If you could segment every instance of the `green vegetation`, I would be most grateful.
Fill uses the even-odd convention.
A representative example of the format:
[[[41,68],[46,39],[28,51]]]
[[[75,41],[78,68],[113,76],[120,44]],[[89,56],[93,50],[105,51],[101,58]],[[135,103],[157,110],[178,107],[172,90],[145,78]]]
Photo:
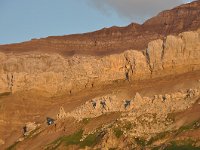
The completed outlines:
[[[169,113],[167,116],[167,120],[169,121],[173,121],[174,123],[175,119],[175,114],[173,113]]]
[[[119,138],[123,135],[123,131],[119,128],[114,128],[113,131],[116,137]]]
[[[146,146],[146,140],[142,138],[138,138],[140,137],[136,138],[135,139],[135,140],[138,146],[139,145],[143,147]]]
[[[101,140],[102,136],[102,134],[98,132],[91,134],[89,134],[83,141],[79,141],[82,139],[83,134],[83,130],[79,130],[79,131],[74,133],[74,134],[67,136],[62,137],[51,143],[46,149],[47,150],[52,150],[56,149],[61,145],[59,144],[64,144],[65,146],[74,145],[79,145],[81,149],[82,148],[85,148],[83,147],[87,146],[91,147],[94,146]]]
[[[166,146],[165,150],[198,150],[196,149],[200,150],[199,146],[198,148],[193,146],[194,141],[193,141],[189,139],[190,140],[184,141],[177,141],[171,142],[171,143],[167,148]],[[174,136],[176,136],[181,133],[189,130],[198,129],[200,126],[200,120],[196,121],[195,121],[187,125],[180,127],[178,130],[174,132]],[[170,132],[163,132],[161,133],[160,133],[154,137],[151,138],[147,143],[147,145],[151,145],[153,142],[158,140],[161,139],[165,138],[169,133]],[[156,147],[154,148],[153,149],[153,150],[157,150],[161,147]]]
[[[60,140],[65,143],[66,146],[71,145],[75,145],[79,144],[82,137],[83,131],[84,130],[81,130],[71,135],[64,137],[63,136]]]
[[[177,135],[182,132],[193,129],[198,129],[200,126],[200,120],[196,121],[195,121],[190,124],[189,124],[185,126],[180,127],[177,131],[176,135]]]
[[[41,131],[37,133],[36,132],[41,128],[36,128],[36,129],[32,131],[26,136],[25,135],[25,139],[31,138],[39,134]],[[12,145],[10,146],[5,150],[15,150],[16,149],[16,145],[20,142],[16,142]]]
[[[85,148],[83,147],[87,146],[91,147],[94,146],[101,140],[102,136],[100,133],[93,133],[95,134],[91,134],[86,137],[82,142],[79,143],[81,144],[79,144],[81,148]]]
[[[155,136],[150,139],[147,143],[147,145],[150,145],[154,142],[161,139],[165,138],[169,132],[162,132],[160,133],[159,133]]]
[[[133,126],[131,122],[128,122],[122,127],[127,130],[131,130]]]
[[[165,150],[199,150],[200,148],[200,147],[195,147],[191,144],[193,143],[190,143],[190,140],[188,144],[187,141],[184,145],[184,143],[181,145],[180,145],[175,142],[171,142],[170,146],[166,147]]]
[[[79,131],[74,133],[74,134],[68,136],[64,136],[59,138],[47,146],[46,150],[53,150],[57,149],[60,145],[62,142],[63,144],[64,142],[65,146],[72,145],[77,145],[79,144],[82,137],[83,131],[84,130],[79,130]]]
[[[175,133],[174,131],[175,135],[177,135],[185,131],[193,129],[196,129],[200,127],[200,122],[198,121],[196,121],[188,125],[180,127]],[[152,143],[156,141],[164,138],[169,134],[171,133],[168,132],[164,132],[160,133],[150,139],[147,143],[147,145],[151,145]],[[192,143],[187,143],[190,144]]]
[[[200,147],[197,147],[193,146],[194,141],[193,141],[189,139],[190,140],[184,141],[174,141],[170,143],[169,144],[168,146],[163,149],[165,150],[200,150]],[[160,150],[162,146],[158,146],[160,147],[156,147],[151,150]]]
[[[172,145],[164,149],[167,150],[200,150],[200,146],[199,148],[197,147],[195,147],[191,145],[179,145],[181,146],[176,145]]]
[[[41,128],[36,128],[36,129],[30,132],[29,135],[26,136],[25,139],[31,138],[36,136],[40,134],[39,133],[42,131],[36,133],[36,131],[37,131]],[[5,150],[15,150],[16,149],[16,145],[20,142],[16,142],[12,145],[10,146]]]
[[[5,150],[16,150],[16,145],[20,142],[16,142],[12,145],[10,146]]]
[[[83,118],[82,121],[84,125],[85,123],[85,125],[89,123],[91,119],[92,118]]]

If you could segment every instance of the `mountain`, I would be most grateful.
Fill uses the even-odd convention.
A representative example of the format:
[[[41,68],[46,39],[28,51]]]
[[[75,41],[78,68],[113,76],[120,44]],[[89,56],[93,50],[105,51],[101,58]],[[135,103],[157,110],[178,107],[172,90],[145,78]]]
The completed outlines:
[[[176,35],[180,33],[185,31],[194,30],[198,29],[200,22],[200,1],[198,0],[191,3],[182,5],[171,10],[164,11],[140,25],[140,24],[133,23],[125,27],[118,27],[114,26],[110,28],[105,28],[98,31],[83,34],[79,34],[62,36],[53,36],[45,38],[39,39],[34,39],[34,40],[17,44],[5,45],[0,46],[0,50],[6,52],[22,52],[33,51],[54,52],[66,55],[80,54],[101,55],[105,55],[115,53],[119,53],[124,51],[128,49],[143,50],[146,48],[148,43],[153,40],[163,38],[166,36],[171,34]]]
[[[0,149],[33,150],[43,149],[47,150],[60,149],[86,149],[90,150],[97,149],[109,150],[114,149],[120,150],[139,149],[200,149],[200,33],[200,1],[196,1],[162,12],[141,25],[133,23],[126,27],[112,27],[89,33],[72,35],[49,37],[16,44],[0,45]]]

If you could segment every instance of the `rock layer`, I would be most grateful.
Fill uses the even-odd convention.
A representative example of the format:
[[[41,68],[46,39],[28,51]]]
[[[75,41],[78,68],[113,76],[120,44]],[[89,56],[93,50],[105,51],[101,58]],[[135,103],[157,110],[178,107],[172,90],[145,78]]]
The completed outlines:
[[[51,96],[58,94],[71,93],[87,88],[91,88],[95,86],[99,86],[113,83],[113,82],[121,80],[133,81],[154,78],[169,75],[175,75],[200,69],[200,62],[199,58],[200,54],[200,30],[195,31],[185,32],[177,36],[169,35],[163,40],[160,39],[150,42],[147,49],[143,51],[132,50],[128,50],[120,54],[115,54],[107,56],[74,55],[73,57],[65,57],[58,54],[36,53],[20,53],[18,54],[6,53],[0,52],[0,93],[12,93],[20,91],[36,90]]]
[[[156,95],[155,94],[153,98],[147,97],[142,97],[138,92],[133,98],[127,99],[117,94],[106,95],[101,97],[97,97],[89,101],[89,99],[87,102],[71,112],[70,112],[64,117],[73,117],[77,119],[77,120],[81,120],[85,118],[94,118],[102,115],[106,113],[115,112],[124,112],[124,119],[128,119],[131,120],[131,116],[134,118],[132,120],[133,122],[136,118],[132,116],[137,116],[138,117],[142,114],[154,114],[154,113],[161,118],[165,118],[169,113],[176,112],[180,112],[192,106],[196,101],[200,94],[199,89],[187,89],[189,90],[184,90],[173,93],[161,95]],[[126,106],[126,101],[127,101],[131,102],[127,105]],[[102,102],[105,102],[105,106],[102,105]],[[95,107],[93,106],[94,102],[96,103]]]
[[[176,35],[182,32],[193,30],[197,30],[200,26],[200,1],[198,0],[197,1],[177,7],[171,10],[164,11],[142,24],[137,24],[133,23],[125,27],[117,27],[105,28],[101,30],[89,33],[72,35],[60,36],[54,36],[46,38],[40,39],[35,39],[30,41],[17,44],[5,45],[0,46],[0,51],[11,52],[24,52],[31,51],[55,52],[61,53],[67,55],[80,54],[105,55],[115,53],[119,53],[129,49],[135,49],[140,50],[145,49],[150,41],[160,38],[164,37],[171,34]]]

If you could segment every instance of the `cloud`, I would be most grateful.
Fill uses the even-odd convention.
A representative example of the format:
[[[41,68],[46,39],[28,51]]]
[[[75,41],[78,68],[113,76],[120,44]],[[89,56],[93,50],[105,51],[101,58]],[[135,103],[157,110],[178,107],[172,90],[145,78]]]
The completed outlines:
[[[182,4],[187,1],[181,0],[88,0],[90,5],[94,7],[103,13],[107,15],[113,12],[113,11],[117,13],[120,16],[118,17],[123,17],[132,21],[141,22],[142,22],[148,18],[153,16],[160,12],[161,11],[172,8],[178,5]]]

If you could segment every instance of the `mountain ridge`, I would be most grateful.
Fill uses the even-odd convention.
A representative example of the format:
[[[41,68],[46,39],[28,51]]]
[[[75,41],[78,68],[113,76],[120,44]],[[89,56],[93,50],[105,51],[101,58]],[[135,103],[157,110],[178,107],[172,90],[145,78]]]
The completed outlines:
[[[71,35],[59,37],[52,37],[16,44],[0,46],[0,149],[14,149],[18,150],[27,149],[37,150],[42,149],[101,149],[105,150],[112,149],[164,149],[168,146],[178,146],[183,145],[198,148],[200,147],[200,55],[200,0],[190,4],[186,4],[171,10],[161,13],[144,24],[148,30],[142,30],[143,26],[133,23],[126,27],[113,27],[99,31],[78,35]],[[48,119],[54,120],[53,124],[49,124]],[[139,45],[141,48],[135,47]]]
[[[153,40],[165,38],[168,35],[176,35],[182,32],[193,30],[197,30],[200,25],[200,1],[198,0],[191,3],[181,5],[170,10],[163,11],[156,16],[149,19],[142,24],[132,23],[127,26],[123,27],[118,27],[114,26],[109,28],[105,28],[92,32],[80,34],[76,34],[60,36],[51,36],[46,38],[36,39],[29,41],[16,44],[0,45],[0,51],[7,52],[20,52],[35,51],[54,52],[69,56],[70,55],[78,54],[97,55],[107,55],[115,53],[120,53],[128,49],[142,50],[146,49],[149,42]]]

